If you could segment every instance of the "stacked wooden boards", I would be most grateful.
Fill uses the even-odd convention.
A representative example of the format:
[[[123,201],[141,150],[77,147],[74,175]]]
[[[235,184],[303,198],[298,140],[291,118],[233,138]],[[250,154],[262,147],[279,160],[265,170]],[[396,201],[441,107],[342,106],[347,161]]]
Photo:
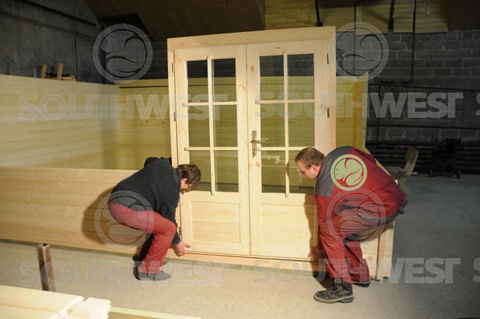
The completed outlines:
[[[68,319],[106,319],[110,310],[110,301],[105,299],[89,298],[85,300],[80,296],[25,288],[6,286],[1,285],[0,288],[0,313],[2,318],[21,318],[52,319],[59,319],[63,318]]]
[[[105,299],[91,298],[86,299],[81,296],[17,287],[0,285],[0,318],[51,319],[158,319],[196,319],[196,317],[185,316],[146,311],[117,307],[111,307],[110,301]]]

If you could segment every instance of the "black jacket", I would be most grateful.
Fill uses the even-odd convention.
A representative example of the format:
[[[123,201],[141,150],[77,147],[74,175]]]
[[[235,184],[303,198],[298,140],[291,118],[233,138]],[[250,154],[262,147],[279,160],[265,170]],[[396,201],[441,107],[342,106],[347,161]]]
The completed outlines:
[[[113,189],[110,200],[114,201],[119,204],[129,207],[134,211],[153,210],[174,223],[177,226],[175,218],[175,212],[179,202],[180,186],[180,179],[176,171],[171,165],[168,159],[163,158],[149,157],[145,162],[145,166],[140,170],[129,177],[123,180]],[[178,244],[181,240],[177,231],[171,244]]]

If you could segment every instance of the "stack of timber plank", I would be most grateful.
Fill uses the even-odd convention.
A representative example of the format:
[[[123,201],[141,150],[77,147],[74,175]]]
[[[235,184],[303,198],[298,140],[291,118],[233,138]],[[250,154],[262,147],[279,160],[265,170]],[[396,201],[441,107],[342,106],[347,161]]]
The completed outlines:
[[[4,286],[0,286],[0,313],[7,318],[21,318],[54,319],[83,319],[87,318],[92,319],[101,319],[108,318],[108,314],[110,310],[110,300],[91,298],[85,300],[81,296],[31,289],[18,287]]]

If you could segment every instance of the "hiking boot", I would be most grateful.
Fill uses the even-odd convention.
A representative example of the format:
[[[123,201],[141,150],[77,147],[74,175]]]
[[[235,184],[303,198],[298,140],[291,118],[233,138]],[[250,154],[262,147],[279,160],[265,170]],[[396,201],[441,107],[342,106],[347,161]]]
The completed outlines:
[[[353,284],[358,286],[361,287],[366,288],[370,286],[371,282],[370,280],[364,281],[359,281],[353,280]]]
[[[157,273],[149,273],[137,272],[137,276],[135,277],[139,280],[146,281],[159,281],[166,280],[170,278],[170,274],[169,274],[165,272],[161,271]]]
[[[338,302],[347,303],[352,302],[354,298],[351,284],[344,282],[340,279],[337,278],[327,290],[323,291],[319,291],[314,295],[314,299],[320,302],[329,303],[333,303]]]

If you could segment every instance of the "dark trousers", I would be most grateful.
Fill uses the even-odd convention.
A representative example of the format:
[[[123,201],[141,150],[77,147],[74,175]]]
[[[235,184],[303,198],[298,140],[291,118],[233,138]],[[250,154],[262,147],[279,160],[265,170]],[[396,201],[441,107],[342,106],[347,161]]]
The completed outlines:
[[[140,230],[145,232],[147,236],[152,236],[152,238],[148,238],[149,246],[148,251],[140,266],[138,267],[138,271],[144,273],[158,273],[165,260],[165,257],[171,244],[176,231],[176,227],[174,223],[152,210],[140,211],[136,211],[112,201],[109,204],[109,209],[112,216],[120,223],[135,229]]]

